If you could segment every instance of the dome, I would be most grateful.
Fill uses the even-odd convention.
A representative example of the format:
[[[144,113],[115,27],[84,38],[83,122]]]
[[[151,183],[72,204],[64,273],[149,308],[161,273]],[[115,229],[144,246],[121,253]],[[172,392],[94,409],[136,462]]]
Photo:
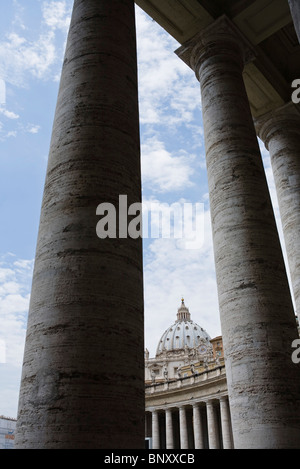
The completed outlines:
[[[204,329],[192,321],[189,309],[185,306],[183,298],[182,302],[177,314],[177,319],[173,325],[172,325],[165,331],[160,340],[157,347],[156,356],[160,355],[165,351],[169,352],[171,351],[182,350],[186,348],[194,348],[199,346],[206,342],[210,344],[210,337]]]

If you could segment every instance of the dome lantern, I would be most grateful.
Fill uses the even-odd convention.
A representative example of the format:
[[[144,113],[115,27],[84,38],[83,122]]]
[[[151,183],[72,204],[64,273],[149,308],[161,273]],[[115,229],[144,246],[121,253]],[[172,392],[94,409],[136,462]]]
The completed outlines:
[[[178,308],[177,319],[163,334],[158,344],[156,352],[156,358],[167,352],[177,353],[186,349],[194,349],[205,344],[210,345],[210,337],[204,329],[192,321],[189,309],[185,306],[183,297],[180,304],[182,305]]]
[[[186,320],[190,321],[191,320],[191,316],[189,310],[185,305],[184,303],[184,299],[182,297],[181,301],[182,301],[180,308],[178,308],[177,317],[177,322],[182,321],[186,321]]]

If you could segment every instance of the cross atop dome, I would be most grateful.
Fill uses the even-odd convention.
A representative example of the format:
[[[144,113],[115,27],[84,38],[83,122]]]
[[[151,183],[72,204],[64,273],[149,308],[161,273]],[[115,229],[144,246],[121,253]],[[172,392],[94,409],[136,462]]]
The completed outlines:
[[[179,309],[178,307],[177,320],[178,321],[183,321],[187,320],[189,321],[191,320],[191,316],[189,310],[185,305],[184,300],[184,298],[181,299],[181,305]]]

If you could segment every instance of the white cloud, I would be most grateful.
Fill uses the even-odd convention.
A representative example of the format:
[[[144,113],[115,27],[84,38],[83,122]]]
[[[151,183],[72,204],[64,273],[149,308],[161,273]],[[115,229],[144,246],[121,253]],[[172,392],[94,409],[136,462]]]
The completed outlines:
[[[139,78],[140,110],[140,119],[142,124],[165,125],[169,127],[181,124],[187,124],[192,121],[195,111],[200,108],[201,103],[199,85],[194,74],[177,56],[175,52],[179,45],[174,39],[170,36],[156,23],[151,20],[140,8],[136,7]]]
[[[4,263],[0,263],[0,283],[6,282],[10,280],[14,275],[14,271],[10,268],[6,267]]]
[[[173,155],[165,149],[164,143],[158,140],[156,136],[148,139],[141,145],[142,159],[142,165],[143,183],[154,191],[161,192],[167,192],[180,190],[188,188],[192,186],[191,177],[194,173],[192,163],[194,159],[194,155],[189,155],[183,150],[178,150],[175,155]]]
[[[1,326],[0,331],[0,384],[0,413],[8,416],[17,417],[17,411],[21,371],[25,341],[27,316],[29,305],[32,273],[33,269],[33,260],[18,259],[13,253],[8,253],[0,257],[0,322]]]
[[[196,171],[203,169],[203,156],[193,154],[200,147],[203,154],[203,132],[201,126],[201,117],[197,121],[201,107],[200,88],[194,73],[173,53],[180,45],[137,7],[137,24],[140,112],[142,128],[142,164],[143,186],[146,190],[143,199],[144,204],[157,203],[163,212],[164,203],[163,195],[173,196],[179,190],[181,199],[176,201],[181,204],[188,199],[191,189],[195,191],[194,180]],[[186,303],[190,308],[192,319],[204,328],[212,337],[221,334],[220,325],[209,211],[204,211],[204,242],[199,249],[182,249],[183,245],[176,239],[147,239],[144,243],[145,326],[145,345],[153,356],[160,337],[164,331],[176,318],[177,309],[180,305],[181,295],[185,297]],[[201,180],[197,184],[202,185],[200,191],[206,193],[206,182]],[[171,140],[172,136],[174,142],[164,143]],[[172,203],[176,203],[175,196]]]
[[[27,130],[29,133],[36,134],[39,132],[40,128],[40,126],[38,125],[33,125],[29,124],[27,128]]]
[[[66,33],[68,30],[70,22],[70,17],[71,13],[70,8],[70,3],[65,1],[56,1],[50,0],[52,1],[44,1],[42,8],[43,13],[43,17],[45,24],[53,30],[59,29]]]
[[[11,131],[7,132],[7,133],[5,137],[7,138],[14,137],[14,139],[17,135],[17,132],[15,131]]]
[[[61,66],[61,62],[63,54],[63,49],[60,41],[57,41],[57,33],[63,34],[64,41],[69,26],[71,2],[67,1],[44,1],[42,5],[41,31],[36,30],[32,31],[28,31],[24,24],[20,28],[20,21],[14,21],[15,30],[7,34],[5,40],[0,43],[0,76],[7,82],[19,86],[24,86],[27,82],[29,77],[32,76],[38,79],[48,79],[55,80],[57,75],[57,68]]]
[[[48,34],[42,34],[36,42],[31,42],[15,33],[10,33],[7,37],[6,41],[0,43],[0,59],[1,63],[0,74],[6,81],[17,86],[23,86],[25,82],[28,73],[37,78],[43,78],[50,67],[54,62],[56,57],[55,48],[53,43],[54,37],[53,33],[49,32]]]
[[[160,337],[164,331],[176,318],[177,309],[180,305],[181,295],[185,298],[186,305],[190,308],[190,312],[193,320],[206,330],[211,337],[221,334],[213,253],[210,218],[210,213],[206,211],[204,217],[204,242],[200,249],[196,250],[180,249],[175,239],[157,239],[152,242],[145,257],[144,273],[145,295],[145,320],[146,330],[145,345],[153,356]]]
[[[31,281],[33,265],[33,261],[18,259],[13,258],[15,257],[2,256],[2,260],[0,263],[0,314],[1,322],[0,339],[6,344],[6,367],[20,367],[22,359],[23,353],[27,315],[29,304]]]
[[[11,111],[8,110],[4,108],[0,108],[0,113],[2,114],[9,119],[19,119],[20,116]]]

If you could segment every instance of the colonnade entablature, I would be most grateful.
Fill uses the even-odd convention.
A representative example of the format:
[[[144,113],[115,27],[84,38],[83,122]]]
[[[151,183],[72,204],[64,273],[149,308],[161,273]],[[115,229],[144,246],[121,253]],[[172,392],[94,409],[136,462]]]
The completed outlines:
[[[198,374],[163,382],[164,383],[155,383],[146,385],[145,389],[146,395],[157,395],[161,393],[163,394],[167,391],[177,393],[181,390],[185,394],[189,388],[193,389],[197,384],[201,384],[203,390],[206,386],[210,386],[214,381],[219,384],[222,380],[222,376],[225,383],[226,379],[226,374],[225,365],[221,366],[218,366],[212,369]]]
[[[177,410],[180,408],[192,408],[195,406],[205,406],[208,404],[217,405],[222,400],[228,401],[228,392],[223,392],[215,395],[208,395],[204,397],[197,399],[192,398],[189,400],[185,399],[176,403],[172,403],[155,406],[151,405],[150,406],[146,404],[146,412],[164,412],[167,410]]]

